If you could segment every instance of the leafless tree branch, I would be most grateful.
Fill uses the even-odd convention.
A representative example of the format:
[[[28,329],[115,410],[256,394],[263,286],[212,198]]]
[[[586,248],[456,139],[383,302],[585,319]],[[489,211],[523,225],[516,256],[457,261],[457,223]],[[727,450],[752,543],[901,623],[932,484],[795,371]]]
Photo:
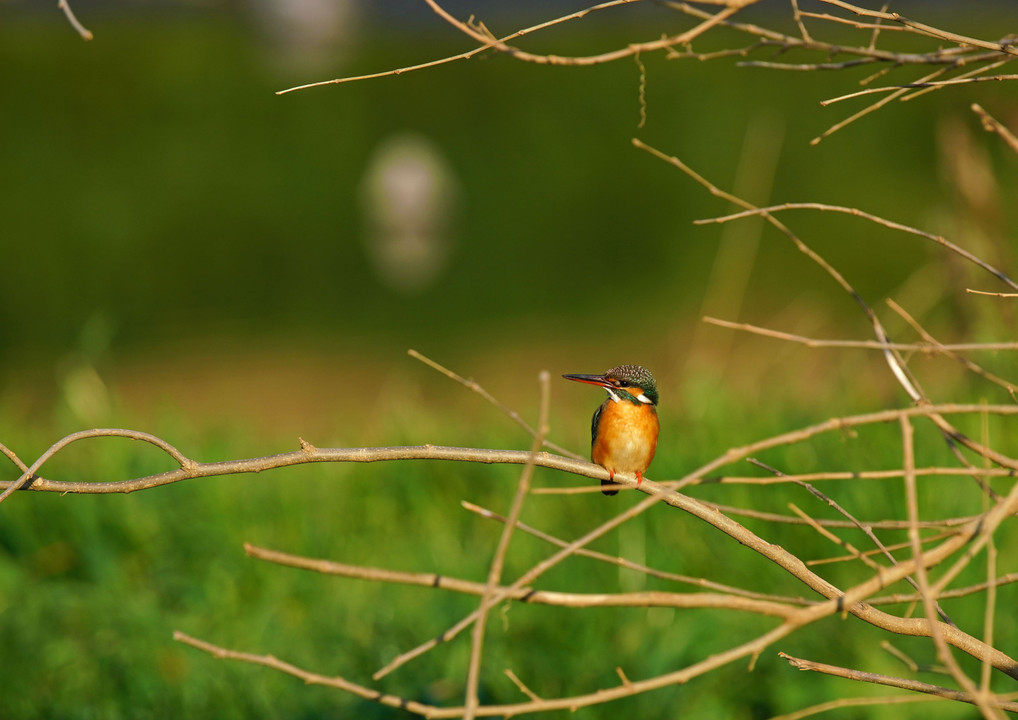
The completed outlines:
[[[972,704],[976,704],[975,698],[969,693],[908,679],[849,669],[794,657],[782,652],[779,656],[788,661],[791,666],[803,671],[812,671],[853,680],[872,683],[937,696],[943,698]],[[1011,701],[997,701],[994,709],[1006,710],[1010,712],[1018,711],[1018,703]]]
[[[68,0],[58,0],[58,5],[65,15],[68,21],[75,30],[84,40],[88,41],[93,39],[93,34],[80,23],[69,4]]]

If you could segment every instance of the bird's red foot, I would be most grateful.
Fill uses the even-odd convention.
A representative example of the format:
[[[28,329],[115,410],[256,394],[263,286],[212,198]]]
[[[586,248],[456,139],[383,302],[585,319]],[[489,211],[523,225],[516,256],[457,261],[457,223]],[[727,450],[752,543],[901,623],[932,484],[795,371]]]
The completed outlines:
[[[601,480],[602,489],[602,493],[608,496],[612,496],[618,493],[618,489],[610,489],[614,487],[614,470],[609,469],[609,480]]]
[[[638,488],[641,483],[642,483],[643,479],[642,471],[638,471],[636,472],[637,480],[637,484]]]

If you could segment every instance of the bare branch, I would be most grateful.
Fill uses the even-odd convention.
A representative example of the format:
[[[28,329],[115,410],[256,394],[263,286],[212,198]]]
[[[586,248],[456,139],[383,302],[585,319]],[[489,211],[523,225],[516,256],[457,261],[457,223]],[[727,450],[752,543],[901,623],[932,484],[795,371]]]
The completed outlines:
[[[722,223],[737,219],[759,215],[768,215],[775,212],[806,209],[847,214],[862,218],[891,229],[908,233],[924,238],[944,247],[984,270],[1014,289],[1018,290],[1018,284],[1001,271],[982,260],[970,252],[951,242],[942,236],[933,234],[892,221],[858,209],[820,203],[784,203],[779,205],[761,208],[749,208],[741,212],[731,214],[721,217],[694,221],[694,224]]]
[[[746,323],[738,323],[711,317],[703,317],[704,322],[721,327],[748,332],[759,335],[801,344],[810,348],[857,348],[883,351],[889,349],[927,354],[944,354],[949,356],[957,351],[987,351],[1018,350],[1018,342],[941,344],[932,342],[914,343],[881,342],[872,340],[833,340],[812,338],[792,333],[765,328]]]
[[[900,97],[901,93],[897,91],[920,88],[924,89],[931,88],[941,88],[951,86],[987,82],[994,82],[1018,80],[1018,74],[1006,74],[1002,75],[957,77],[945,80],[923,80],[911,83],[907,83],[877,88],[869,88],[821,101],[822,107],[846,100],[878,93],[895,93],[894,98]]]
[[[948,347],[940,343],[906,311],[889,297],[886,302],[900,316],[922,337],[925,342],[947,357],[957,362],[968,371],[1004,389],[1014,397],[1017,387],[1013,384],[987,371],[977,364],[958,354],[957,349]]]
[[[612,556],[585,548],[581,548],[576,551],[576,555],[593,559],[645,574],[657,578],[714,590],[730,595],[761,600],[767,600],[787,604],[798,605],[811,604],[800,597],[779,596],[769,593],[759,593],[701,578],[680,575],[663,571],[630,561],[621,557]],[[517,521],[516,528],[559,547],[567,547],[567,542]],[[467,502],[460,503],[467,509],[480,515],[504,523],[506,518]]]
[[[503,592],[505,598],[524,603],[575,608],[608,607],[657,607],[726,609],[788,619],[795,611],[795,606],[769,599],[741,597],[717,593],[682,593],[658,591],[619,593],[577,593],[535,589],[530,587],[508,588],[504,586],[492,586],[492,591]],[[487,584],[431,573],[413,573],[340,563],[323,559],[308,558],[259,547],[248,543],[244,547],[247,554],[253,557],[278,564],[333,575],[386,583],[410,585],[446,590],[486,598]]]
[[[498,400],[472,378],[465,378],[415,350],[410,349],[407,354],[479,395],[505,414],[527,432],[532,438],[537,436],[537,431],[527,423],[517,412]],[[555,452],[584,462],[585,458],[545,439],[542,446],[547,447]]]
[[[988,588],[1018,582],[1018,573],[1011,573],[988,581],[961,588],[939,592],[939,598],[956,598],[986,591]],[[870,603],[875,605],[911,603],[915,603],[921,598],[916,594],[899,594],[870,599]]]
[[[58,0],[58,6],[64,13],[69,22],[75,30],[81,36],[83,40],[89,41],[93,39],[93,34],[80,23],[69,4],[68,0]]]
[[[795,668],[804,671],[812,671],[853,680],[872,683],[937,696],[943,698],[973,704],[977,703],[971,694],[913,680],[849,669],[802,659],[794,657],[782,652],[778,656],[788,661]],[[1018,711],[1018,703],[1005,701],[997,701],[994,707],[1012,712]]]
[[[1018,293],[1012,293],[990,292],[976,290],[967,288],[966,291],[968,293],[989,296],[1005,298],[1009,298],[1018,297]]]
[[[481,598],[473,628],[471,650],[466,687],[465,711],[464,720],[472,720],[475,716],[478,706],[478,687],[482,646],[488,610],[491,606],[491,599],[500,580],[509,543],[521,512],[523,503],[528,494],[537,454],[544,443],[544,439],[549,430],[548,423],[550,400],[550,374],[546,371],[542,371],[540,377],[541,393],[540,412],[537,432],[534,437],[529,456],[520,477],[510,511],[489,569],[487,580]]]
[[[51,480],[33,474],[54,451],[53,447],[31,467],[32,477],[24,476],[17,481],[0,481],[0,488],[9,488],[22,482],[26,490],[63,493],[94,494],[129,493],[190,479],[257,472],[312,463],[333,462],[368,463],[401,460],[434,460],[468,462],[487,464],[526,464],[529,451],[467,448],[432,445],[364,448],[318,448],[302,440],[302,450],[261,457],[208,463],[191,461],[180,469],[133,479],[116,481],[74,482]],[[608,472],[594,464],[542,452],[535,459],[535,465],[564,471],[597,479],[608,478]],[[58,449],[72,441],[87,438],[113,436],[130,437],[131,430],[101,429],[80,432],[63,439],[54,448]]]
[[[913,471],[915,466],[914,449],[914,430],[909,418],[902,417],[900,423],[902,436],[904,476],[906,493],[906,502],[910,524],[908,534],[916,564],[917,589],[922,600],[932,639],[937,649],[938,658],[948,669],[957,682],[963,686],[968,694],[979,707],[984,716],[988,718],[1004,718],[1000,711],[991,705],[990,698],[980,691],[958,664],[950,651],[949,645],[944,635],[942,623],[937,622],[933,619],[937,611],[937,596],[929,584],[925,563],[921,561],[923,554],[920,532],[917,524],[919,516],[915,476]]]
[[[978,104],[974,103],[970,108],[979,115],[983,126],[986,131],[996,133],[1014,152],[1018,153],[1018,138],[1007,128],[1001,123],[994,118]]]
[[[578,66],[596,65],[634,56],[639,53],[664,50],[690,42],[713,27],[722,23],[745,6],[754,4],[760,0],[734,0],[723,3],[725,7],[693,28],[677,35],[640,43],[632,43],[621,49],[590,56],[563,57],[556,55],[548,55],[536,54],[523,51],[476,29],[469,24],[456,19],[434,0],[424,0],[436,14],[458,30],[478,42],[496,49],[516,59],[537,64]]]
[[[515,674],[512,670],[507,668],[504,672],[506,675],[517,687],[522,692],[534,702],[540,702],[541,698],[524,684]]]
[[[944,30],[906,18],[895,12],[882,12],[859,7],[842,0],[820,0],[820,1],[849,11],[857,15],[898,23],[914,32],[934,38],[948,41],[961,46],[976,47],[1012,55],[1018,55],[1018,51],[1012,43],[998,41],[994,42],[985,41]]]

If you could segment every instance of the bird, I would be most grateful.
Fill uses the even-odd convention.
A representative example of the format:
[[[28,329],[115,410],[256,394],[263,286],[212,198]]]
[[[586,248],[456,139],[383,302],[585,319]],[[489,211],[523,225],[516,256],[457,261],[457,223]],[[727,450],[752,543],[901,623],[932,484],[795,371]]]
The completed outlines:
[[[608,397],[594,412],[591,425],[591,460],[609,471],[609,480],[602,480],[602,493],[611,496],[617,494],[617,490],[604,488],[615,486],[614,477],[616,472],[635,473],[639,485],[655,454],[659,431],[657,407],[659,397],[656,382],[650,371],[638,365],[622,365],[611,369],[601,375],[581,374],[566,374],[561,377],[570,380],[600,386],[606,390]]]

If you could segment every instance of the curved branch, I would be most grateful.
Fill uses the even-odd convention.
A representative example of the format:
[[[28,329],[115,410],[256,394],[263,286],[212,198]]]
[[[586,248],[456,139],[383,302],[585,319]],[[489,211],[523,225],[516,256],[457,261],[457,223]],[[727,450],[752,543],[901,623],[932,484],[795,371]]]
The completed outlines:
[[[234,474],[252,473],[312,463],[344,462],[349,463],[369,463],[402,460],[431,460],[469,462],[485,464],[526,464],[530,453],[524,450],[487,449],[432,445],[347,448],[318,448],[300,438],[301,450],[261,457],[205,463],[193,461],[163,439],[145,432],[123,429],[93,429],[68,435],[53,445],[15,481],[0,481],[5,493],[13,489],[76,494],[114,494],[135,492],[185,480]],[[179,469],[127,480],[70,482],[49,479],[35,474],[42,464],[63,447],[79,440],[97,437],[123,437],[147,442],[162,449],[181,465]],[[864,425],[894,421],[904,414],[909,417],[985,413],[1003,415],[1018,415],[1018,405],[943,404],[881,411],[837,418],[755,442],[740,448],[733,448],[698,471],[685,477],[682,486],[693,484],[717,468],[769,448],[803,441],[819,434]],[[600,466],[586,461],[562,457],[548,452],[538,452],[534,459],[534,465],[594,479],[608,479],[608,472]],[[987,450],[989,459],[1005,467],[1018,469],[1018,461]],[[632,474],[616,473],[619,484],[636,487],[636,479]],[[639,486],[647,494],[656,494],[649,486]],[[653,483],[654,489],[663,487]]]
[[[68,0],[58,0],[58,6],[64,13],[68,21],[74,29],[81,37],[84,40],[89,41],[93,39],[92,32],[85,28],[77,18],[69,4]]]
[[[891,229],[901,231],[921,237],[941,245],[981,268],[1012,288],[1018,290],[1018,284],[1004,273],[970,252],[951,242],[942,236],[927,232],[893,221],[885,219],[857,208],[812,202],[790,202],[766,207],[748,208],[742,211],[719,217],[694,221],[694,224],[721,223],[750,216],[765,215],[782,211],[806,209],[847,214],[862,218]]]
[[[192,461],[177,470],[126,480],[105,482],[99,481],[75,482],[53,480],[34,475],[20,489],[48,492],[83,494],[106,494],[129,493],[170,484],[184,480],[235,474],[252,473],[312,463],[342,462],[351,463],[369,463],[402,460],[436,460],[470,462],[486,464],[526,464],[529,451],[468,448],[430,445],[387,447],[341,448],[318,448],[302,440],[302,449],[270,456],[206,463]],[[536,465],[596,479],[608,479],[608,471],[587,461],[575,460],[540,451],[534,461]],[[93,431],[74,434],[80,437],[122,436],[131,431],[121,430]],[[20,483],[20,481],[0,481],[0,487],[9,490]]]
[[[951,42],[961,46],[975,47],[1011,55],[1018,55],[1018,51],[1013,42],[996,41],[992,42],[970,37],[947,31],[909,19],[895,12],[878,11],[862,8],[841,0],[821,0],[821,2],[833,5],[858,15],[897,23],[919,34],[934,38]]]
[[[641,53],[673,48],[690,42],[714,26],[721,24],[744,7],[755,4],[760,0],[729,0],[723,4],[726,6],[715,14],[709,16],[693,28],[677,35],[640,43],[632,43],[621,49],[596,55],[564,57],[555,55],[529,53],[496,38],[488,31],[482,32],[468,23],[458,20],[438,4],[437,0],[425,0],[434,13],[454,27],[484,46],[496,49],[516,59],[537,64],[583,66],[601,64],[637,55]]]

